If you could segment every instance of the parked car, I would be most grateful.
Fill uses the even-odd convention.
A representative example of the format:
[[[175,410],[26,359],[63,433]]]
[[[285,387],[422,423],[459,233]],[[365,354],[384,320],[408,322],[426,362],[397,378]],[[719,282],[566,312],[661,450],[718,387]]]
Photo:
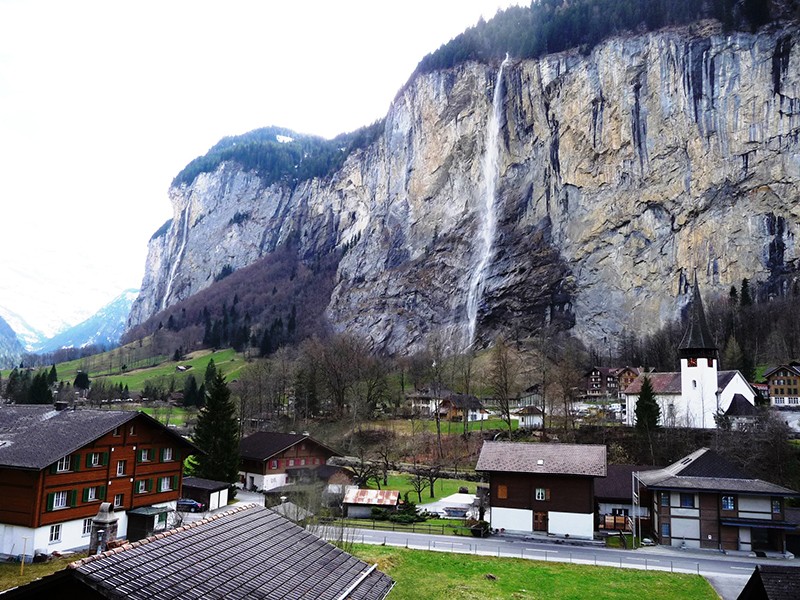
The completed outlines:
[[[183,512],[202,512],[204,509],[204,504],[195,500],[187,498],[182,498],[177,501],[177,510]]]

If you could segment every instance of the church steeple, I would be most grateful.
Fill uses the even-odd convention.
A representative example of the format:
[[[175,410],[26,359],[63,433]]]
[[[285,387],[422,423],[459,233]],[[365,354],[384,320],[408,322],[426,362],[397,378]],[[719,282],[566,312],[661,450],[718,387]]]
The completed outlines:
[[[718,351],[708,327],[697,280],[697,276],[695,271],[693,296],[690,309],[688,325],[679,347],[679,354],[681,358],[699,358],[703,357],[710,358],[717,358]]]

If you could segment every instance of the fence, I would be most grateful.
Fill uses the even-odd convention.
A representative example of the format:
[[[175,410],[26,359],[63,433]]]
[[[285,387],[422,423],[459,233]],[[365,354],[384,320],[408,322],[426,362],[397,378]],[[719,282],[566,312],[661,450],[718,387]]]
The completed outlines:
[[[368,529],[381,531],[404,532],[443,535],[453,535],[472,536],[472,529],[463,525],[459,525],[443,522],[441,525],[428,523],[412,523],[408,524],[389,521],[365,519],[356,521],[322,517],[317,520],[317,524],[324,526],[333,526],[339,528],[347,528]]]

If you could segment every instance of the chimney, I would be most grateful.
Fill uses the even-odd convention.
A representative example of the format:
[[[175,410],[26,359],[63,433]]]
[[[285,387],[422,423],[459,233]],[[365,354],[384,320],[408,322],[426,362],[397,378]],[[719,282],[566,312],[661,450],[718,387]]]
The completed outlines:
[[[60,400],[55,402],[54,407],[56,411],[62,411],[68,407],[68,403],[66,401]]]
[[[104,551],[108,548],[109,543],[115,541],[116,537],[118,523],[118,518],[111,508],[111,503],[107,502],[103,502],[100,506],[98,513],[92,520],[92,525],[89,552],[90,555],[98,554]]]

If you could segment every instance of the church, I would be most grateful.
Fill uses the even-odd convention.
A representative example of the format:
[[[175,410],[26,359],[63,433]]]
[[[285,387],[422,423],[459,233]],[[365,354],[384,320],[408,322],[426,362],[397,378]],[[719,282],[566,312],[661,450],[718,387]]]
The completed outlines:
[[[716,428],[715,415],[730,413],[731,405],[740,406],[743,401],[754,407],[755,391],[739,371],[719,371],[719,352],[709,331],[696,277],[687,328],[679,347],[680,372],[658,373],[642,373],[625,391],[627,425],[635,425],[635,410],[644,377],[649,378],[657,401],[661,409],[660,425],[667,427]]]

